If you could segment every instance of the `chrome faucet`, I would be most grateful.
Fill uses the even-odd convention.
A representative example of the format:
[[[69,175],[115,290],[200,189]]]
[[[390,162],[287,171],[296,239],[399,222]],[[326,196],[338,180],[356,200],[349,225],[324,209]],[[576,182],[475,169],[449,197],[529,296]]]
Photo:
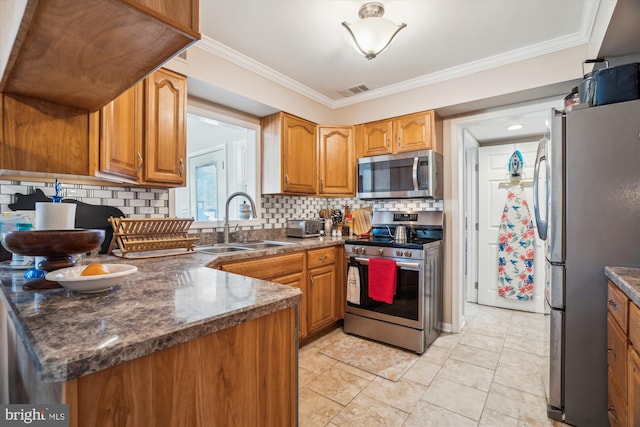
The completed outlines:
[[[232,199],[238,196],[244,197],[248,199],[251,207],[252,218],[257,218],[257,214],[255,204],[253,199],[248,193],[244,192],[235,192],[229,196],[226,202],[225,210],[224,225],[224,243],[227,244],[229,243],[229,206]]]

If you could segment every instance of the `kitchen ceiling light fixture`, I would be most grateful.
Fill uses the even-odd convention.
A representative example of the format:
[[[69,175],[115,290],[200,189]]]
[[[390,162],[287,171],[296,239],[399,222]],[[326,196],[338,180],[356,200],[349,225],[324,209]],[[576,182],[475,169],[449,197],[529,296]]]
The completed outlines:
[[[341,23],[347,30],[351,36],[356,50],[370,60],[374,58],[386,49],[398,32],[407,26],[405,23],[398,25],[383,17],[384,13],[384,7],[382,3],[376,2],[369,2],[362,5],[359,10],[359,14],[360,20],[351,24],[344,22]]]

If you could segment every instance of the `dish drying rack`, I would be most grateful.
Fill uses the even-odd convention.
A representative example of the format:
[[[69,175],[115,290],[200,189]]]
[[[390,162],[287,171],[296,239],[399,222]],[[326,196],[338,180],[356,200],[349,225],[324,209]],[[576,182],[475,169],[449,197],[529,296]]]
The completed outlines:
[[[193,252],[199,237],[188,237],[188,230],[195,218],[157,218],[153,219],[143,218],[135,218],[109,217],[113,230],[113,236],[107,253],[126,258],[130,253],[141,252],[147,252],[146,257],[163,256],[173,255],[177,253],[184,253]],[[116,243],[119,250],[113,250]],[[179,251],[184,248],[187,251]]]

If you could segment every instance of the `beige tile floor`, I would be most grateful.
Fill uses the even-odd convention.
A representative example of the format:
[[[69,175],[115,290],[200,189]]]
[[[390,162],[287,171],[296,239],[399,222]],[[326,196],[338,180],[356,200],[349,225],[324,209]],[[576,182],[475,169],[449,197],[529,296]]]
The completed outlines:
[[[406,426],[435,427],[497,426],[501,427],[562,426],[547,418],[542,372],[544,364],[544,315],[469,304],[466,308],[467,323],[461,334],[442,334],[396,383],[331,358],[321,353],[322,349],[347,337],[340,328],[300,349],[299,358],[299,425],[303,427],[324,426],[340,427],[355,426]]]

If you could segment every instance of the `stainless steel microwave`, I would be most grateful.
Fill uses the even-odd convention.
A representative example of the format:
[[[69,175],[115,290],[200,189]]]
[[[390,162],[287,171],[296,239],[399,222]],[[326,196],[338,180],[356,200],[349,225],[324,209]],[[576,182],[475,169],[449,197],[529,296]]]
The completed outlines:
[[[432,150],[422,150],[397,154],[366,157],[358,159],[358,178],[357,197],[361,199],[409,198],[424,198],[443,199],[443,173],[442,168],[443,164],[442,155]]]

